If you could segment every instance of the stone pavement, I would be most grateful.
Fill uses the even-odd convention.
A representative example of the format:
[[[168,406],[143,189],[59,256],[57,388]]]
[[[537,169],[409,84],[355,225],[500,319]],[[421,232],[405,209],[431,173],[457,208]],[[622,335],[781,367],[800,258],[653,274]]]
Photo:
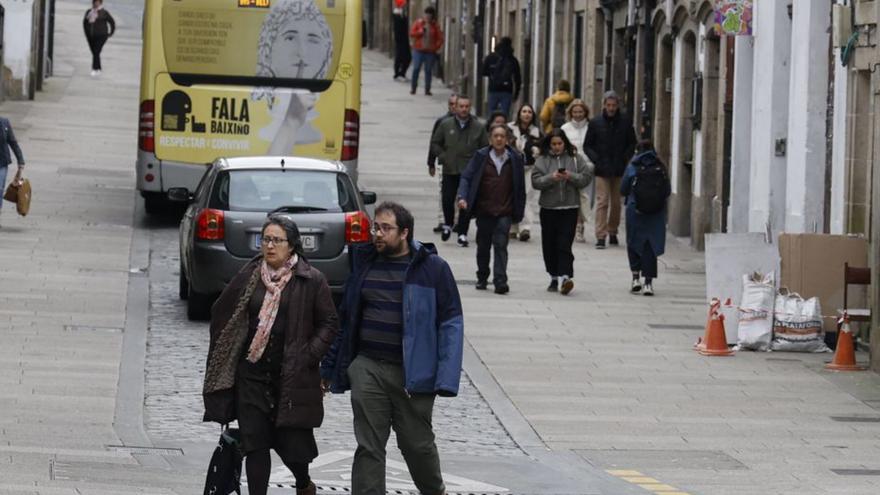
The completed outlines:
[[[595,251],[590,244],[575,244],[575,291],[568,297],[548,293],[538,239],[525,243],[513,241],[510,247],[510,295],[474,291],[474,247],[460,249],[451,241],[443,244],[431,230],[436,222],[437,187],[426,173],[425,158],[432,120],[444,112],[448,92],[435,89],[433,97],[407,95],[407,84],[390,82],[390,62],[374,53],[366,56],[361,162],[367,164],[361,172],[362,188],[377,191],[381,199],[395,199],[412,208],[416,219],[416,238],[438,242],[440,253],[452,264],[463,295],[467,340],[515,409],[510,415],[499,414],[503,423],[519,425],[516,415],[521,414],[540,442],[526,451],[534,454],[545,447],[554,453],[573,453],[587,465],[605,469],[648,490],[700,494],[872,494],[880,492],[880,380],[875,373],[835,374],[821,369],[831,354],[741,353],[729,358],[705,358],[691,351],[692,344],[702,334],[706,316],[703,255],[672,239],[662,262],[654,299],[628,293],[629,274],[624,247]],[[388,78],[381,92],[371,91],[372,81]]]
[[[168,494],[173,485],[194,488],[169,470],[145,467],[120,446],[124,441],[114,426],[126,312],[133,211],[133,158],[136,147],[138,83],[140,35],[136,0],[117,2],[114,11],[120,30],[104,49],[105,74],[99,80],[88,77],[91,57],[82,33],[81,20],[85,7],[81,2],[59,1],[56,6],[56,72],[34,102],[4,102],[0,112],[10,118],[28,164],[26,171],[34,190],[32,210],[24,219],[14,214],[14,205],[6,204],[0,217],[0,335],[0,494]]]

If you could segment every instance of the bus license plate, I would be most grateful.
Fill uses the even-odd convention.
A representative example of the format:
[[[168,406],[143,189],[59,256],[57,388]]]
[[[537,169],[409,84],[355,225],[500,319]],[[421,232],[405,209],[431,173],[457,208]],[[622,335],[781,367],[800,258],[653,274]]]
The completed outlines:
[[[301,235],[301,241],[303,245],[303,249],[306,251],[315,251],[317,248],[317,241],[315,235]],[[254,247],[257,251],[261,249],[261,234],[254,235]]]

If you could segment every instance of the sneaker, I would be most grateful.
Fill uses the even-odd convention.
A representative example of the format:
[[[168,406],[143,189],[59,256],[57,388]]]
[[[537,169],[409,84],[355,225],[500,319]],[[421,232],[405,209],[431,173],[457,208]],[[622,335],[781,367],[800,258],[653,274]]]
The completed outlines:
[[[617,246],[619,245],[619,241],[617,235],[611,234],[613,235],[609,235],[609,245],[613,246]]]
[[[426,96],[433,96],[432,92],[429,90],[428,89],[425,93]]]
[[[581,243],[586,243],[586,239],[584,235],[584,225],[579,223],[576,227],[576,234],[575,241]]]
[[[519,232],[518,237],[519,241],[525,242],[529,240],[530,238],[530,234],[529,230],[523,230]]]
[[[552,278],[550,283],[546,290],[549,292],[558,292],[558,281],[556,278]]]
[[[644,290],[643,295],[646,296],[652,296],[654,295],[654,291],[651,283],[646,283],[644,287]]]
[[[563,295],[568,295],[572,291],[574,287],[574,283],[572,279],[566,276],[563,276],[560,286],[559,292]]]
[[[452,231],[450,227],[446,226],[442,226],[441,231],[441,240],[445,242],[446,241],[448,241],[451,236]]]
[[[92,77],[96,77],[98,75],[98,71],[94,70],[91,70],[90,75]]]
[[[416,90],[414,89],[413,88],[410,92],[410,95],[414,95],[416,94]]]
[[[444,229],[443,225],[442,223],[438,223],[436,227],[433,228],[433,232],[436,233],[442,233]]]
[[[606,246],[605,239],[603,238],[601,239],[599,239],[596,241],[595,248],[601,250],[606,248]]]
[[[518,238],[518,232],[512,230],[509,234],[509,238],[515,240]]]
[[[637,293],[641,291],[642,287],[641,280],[637,278],[632,280],[631,291],[633,293]]]
[[[506,284],[502,284],[500,285],[496,285],[495,288],[494,292],[497,294],[502,295],[507,294],[510,290],[509,286]]]
[[[478,280],[476,284],[476,289],[479,290],[487,290],[487,281],[483,280]]]
[[[468,247],[469,245],[468,239],[466,235],[462,234],[458,236],[457,243],[460,247]]]

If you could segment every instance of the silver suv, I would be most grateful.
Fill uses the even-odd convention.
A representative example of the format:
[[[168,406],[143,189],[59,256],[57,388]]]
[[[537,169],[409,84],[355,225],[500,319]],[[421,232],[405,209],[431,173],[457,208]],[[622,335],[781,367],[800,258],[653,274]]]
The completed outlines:
[[[180,297],[188,301],[188,317],[194,320],[207,319],[210,315],[210,305],[241,267],[260,252],[261,227],[269,214],[278,213],[291,217],[299,227],[306,256],[311,264],[325,275],[334,294],[339,297],[350,270],[349,245],[371,241],[370,220],[365,206],[376,202],[376,193],[358,191],[342,163],[295,157],[240,157],[216,160],[207,170],[194,193],[184,188],[173,188],[168,191],[169,200],[190,202],[180,225]]]

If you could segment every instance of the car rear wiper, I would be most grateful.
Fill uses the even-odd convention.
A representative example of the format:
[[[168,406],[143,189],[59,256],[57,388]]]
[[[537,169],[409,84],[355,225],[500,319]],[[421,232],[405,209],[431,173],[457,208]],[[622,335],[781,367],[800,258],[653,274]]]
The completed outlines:
[[[291,213],[314,212],[321,212],[328,211],[328,209],[323,207],[300,205],[287,205],[276,208],[268,213],[267,216],[277,213]]]

